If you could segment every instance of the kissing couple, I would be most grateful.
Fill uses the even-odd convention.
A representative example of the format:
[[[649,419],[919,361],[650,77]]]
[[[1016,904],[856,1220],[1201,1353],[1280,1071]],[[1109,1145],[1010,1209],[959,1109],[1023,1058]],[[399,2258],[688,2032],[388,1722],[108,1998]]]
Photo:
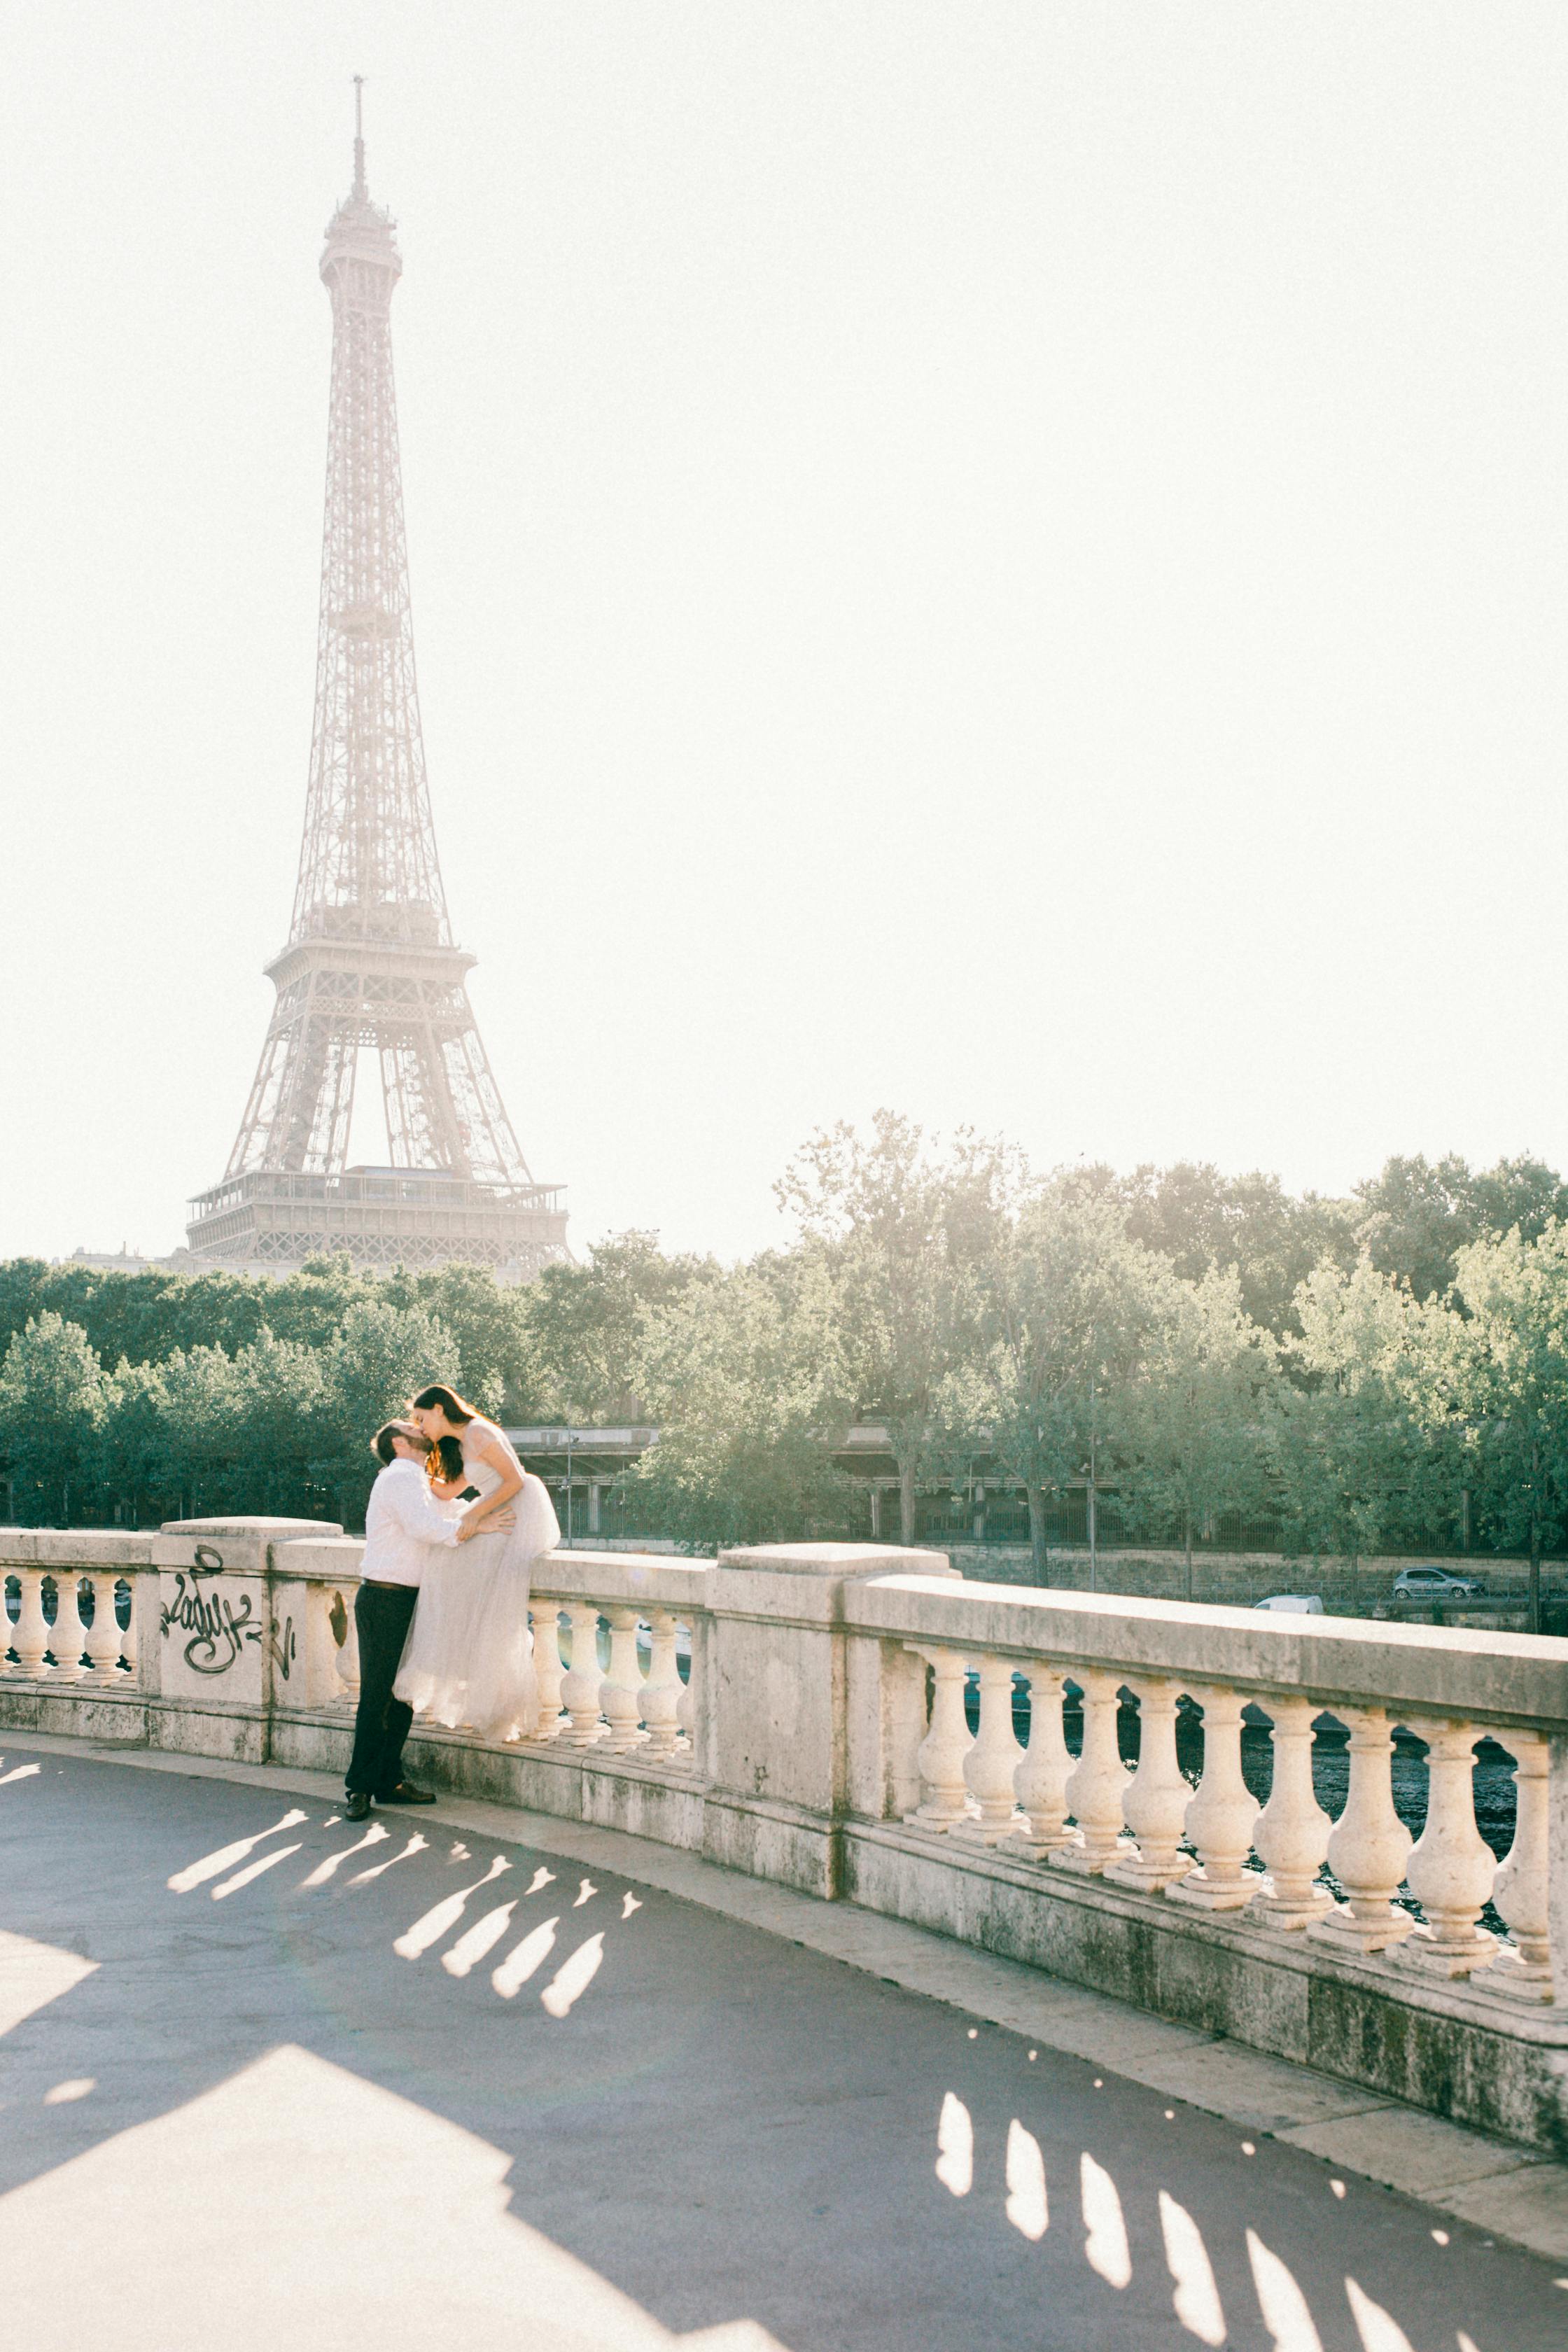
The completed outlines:
[[[415,1713],[501,1741],[529,1735],[535,1729],[538,1704],[529,1615],[531,1566],[559,1542],[559,1525],[545,1485],[523,1468],[504,1432],[443,1383],[421,1389],[405,1417],[386,1423],[372,1442],[380,1468],[370,1498],[355,1616],[360,1662],[360,1690],[344,1813],[351,1822],[366,1819],[373,1806],[434,1803],[436,1794],[402,1778],[402,1752]]]

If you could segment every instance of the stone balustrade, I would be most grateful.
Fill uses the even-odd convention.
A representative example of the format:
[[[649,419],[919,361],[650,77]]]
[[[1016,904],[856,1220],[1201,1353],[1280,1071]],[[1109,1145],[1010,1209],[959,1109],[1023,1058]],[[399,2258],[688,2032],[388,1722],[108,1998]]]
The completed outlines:
[[[930,1723],[916,1753],[921,1802],[905,1817],[910,1826],[1165,1898],[1361,1957],[1400,1951],[1400,1963],[1507,2002],[1552,2003],[1549,1764],[1555,1715],[1568,1716],[1563,1660],[1524,1656],[1524,1637],[1515,1637],[1515,1688],[1501,1689],[1496,1644],[1476,1636],[1434,1676],[1432,1648],[1318,1620],[1300,1643],[1255,1637],[1240,1612],[1192,1612],[1176,1605],[1012,1595],[997,1620],[993,1589],[970,1587],[921,1607],[921,1616],[961,1620],[953,1639],[909,1643],[931,1674]],[[1483,1738],[1508,1751],[1518,1792],[1513,1844],[1500,1862],[1477,1828],[1473,1765]],[[1327,1715],[1349,1730],[1348,1796],[1336,1821],[1319,1803],[1313,1775],[1314,1722]],[[1426,1744],[1426,1824],[1415,1841],[1394,1810],[1391,1769],[1396,1727]],[[1267,1804],[1251,1792],[1243,1767],[1244,1709],[1267,1727],[1272,1756]],[[889,1595],[928,1602],[923,1580],[879,1580],[857,1597],[868,1613],[887,1612]],[[1201,1760],[1184,1769],[1177,1757],[1177,1708],[1184,1698],[1202,1720]],[[1124,1695],[1137,1703],[1137,1764],[1124,1764],[1118,1733]],[[1076,1759],[1063,1733],[1068,1688],[1078,1692],[1083,1735]],[[997,1646],[967,1631],[977,1604],[992,1611]],[[1028,1691],[1028,1743],[1016,1730],[1017,1685]],[[978,1729],[969,1731],[965,1693],[978,1691]],[[1503,1937],[1481,1924],[1489,1906],[1507,1926]],[[1233,1639],[1215,1641],[1222,1616]]]
[[[842,1546],[764,1547],[708,1562],[621,1553],[556,1553],[539,1565],[531,1599],[540,1713],[527,1738],[503,1744],[417,1722],[412,1768],[450,1790],[633,1831],[753,1874],[908,1919],[1561,2155],[1568,2152],[1568,1642],[963,1583],[938,1555]],[[0,1531],[0,1555],[16,1611],[0,1682],[0,1725],[339,1771],[346,1760],[357,1682],[353,1610],[361,1546],[331,1528],[225,1520],[135,1537]],[[1492,1785],[1510,1770],[1518,1794],[1511,1847],[1500,1861],[1477,1825],[1474,1759],[1483,1742]],[[1395,1734],[1404,1787],[1424,1778],[1425,1808],[1394,1804]]]

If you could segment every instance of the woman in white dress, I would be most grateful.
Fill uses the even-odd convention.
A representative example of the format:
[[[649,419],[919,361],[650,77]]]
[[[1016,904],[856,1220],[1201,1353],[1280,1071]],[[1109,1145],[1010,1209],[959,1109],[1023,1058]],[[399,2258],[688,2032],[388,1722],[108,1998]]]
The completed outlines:
[[[559,1541],[559,1525],[546,1487],[524,1470],[504,1433],[443,1384],[421,1390],[409,1412],[433,1447],[449,1455],[455,1440],[462,1462],[452,1479],[433,1481],[436,1495],[445,1498],[476,1488],[463,1524],[479,1528],[454,1550],[436,1550],[425,1575],[395,1686],[395,1694],[420,1714],[448,1727],[469,1726],[488,1738],[505,1740],[531,1735],[537,1727],[538,1699],[528,1618],[531,1565]],[[510,1509],[515,1524],[509,1530],[485,1531],[483,1522]]]

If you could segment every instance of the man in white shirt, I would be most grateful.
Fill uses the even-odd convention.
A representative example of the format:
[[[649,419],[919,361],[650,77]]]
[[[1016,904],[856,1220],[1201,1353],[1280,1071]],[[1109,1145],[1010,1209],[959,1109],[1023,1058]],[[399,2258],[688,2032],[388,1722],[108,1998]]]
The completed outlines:
[[[412,1709],[392,1693],[422,1578],[433,1547],[450,1548],[462,1539],[464,1513],[458,1503],[439,1503],[432,1493],[426,1470],[428,1443],[414,1423],[396,1421],[378,1430],[372,1447],[383,1465],[369,1497],[361,1583],[354,1604],[360,1663],[360,1689],[353,1752],[346,1777],[345,1819],[360,1822],[377,1805],[434,1803],[435,1793],[405,1781],[401,1776],[401,1753],[413,1719]],[[485,1524],[493,1530],[504,1522],[494,1513]]]

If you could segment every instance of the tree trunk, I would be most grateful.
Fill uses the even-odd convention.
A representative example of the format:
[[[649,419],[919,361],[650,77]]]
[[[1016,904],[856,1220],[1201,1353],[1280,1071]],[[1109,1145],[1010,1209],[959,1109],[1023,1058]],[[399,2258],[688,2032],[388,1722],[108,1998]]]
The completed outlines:
[[[900,1540],[905,1547],[912,1546],[915,1539],[915,1486],[913,1463],[900,1463]]]
[[[1184,1596],[1187,1602],[1192,1603],[1194,1597],[1194,1570],[1192,1514],[1189,1507],[1184,1513],[1184,1537],[1185,1557]]]
[[[1049,1584],[1047,1549],[1046,1538],[1044,1496],[1044,1490],[1030,1481],[1026,1489],[1028,1506],[1033,1578],[1037,1586],[1044,1587]]]

